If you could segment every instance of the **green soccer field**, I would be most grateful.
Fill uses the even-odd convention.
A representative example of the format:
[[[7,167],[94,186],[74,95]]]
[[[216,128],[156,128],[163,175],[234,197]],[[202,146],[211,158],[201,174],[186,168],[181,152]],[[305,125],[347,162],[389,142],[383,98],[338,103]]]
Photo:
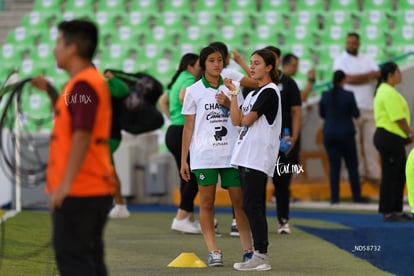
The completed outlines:
[[[193,252],[205,263],[208,253],[201,235],[187,235],[171,231],[170,226],[174,213],[133,212],[128,219],[109,220],[106,230],[105,238],[106,244],[106,260],[110,275],[212,275],[237,275],[241,273],[232,269],[233,262],[240,262],[242,254],[239,239],[228,235],[231,222],[231,214],[216,214],[222,235],[217,241],[218,247],[223,251],[224,259],[224,267],[218,268],[176,268],[167,266],[182,252]],[[300,225],[325,228],[338,228],[344,226],[312,219],[302,219],[296,218],[291,220],[293,234],[289,235],[276,235],[275,218],[271,217],[269,221],[269,239],[270,243],[269,252],[272,268],[270,273],[282,275],[391,275],[383,272],[366,261],[355,257],[350,253],[340,249],[334,245],[302,231],[294,227]],[[58,275],[54,260],[53,251],[50,246],[51,230],[50,213],[43,211],[25,211],[9,219],[1,225],[1,252],[0,275],[8,276],[25,275]],[[255,272],[247,275],[258,275],[266,272]]]

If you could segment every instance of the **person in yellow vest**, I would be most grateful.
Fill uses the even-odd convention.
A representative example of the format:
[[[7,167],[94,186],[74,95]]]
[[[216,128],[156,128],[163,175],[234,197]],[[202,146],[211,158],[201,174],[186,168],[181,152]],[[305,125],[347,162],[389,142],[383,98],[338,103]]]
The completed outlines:
[[[409,154],[407,160],[405,169],[406,177],[406,182],[408,194],[408,202],[410,206],[411,210],[411,214],[410,216],[412,220],[414,216],[414,149],[412,149]]]
[[[381,157],[381,161],[382,173],[380,185],[379,212],[383,214],[383,218],[385,222],[405,221],[409,221],[409,216],[403,212],[403,195],[405,179],[406,154],[405,149],[405,145],[413,142],[414,131],[410,127],[410,111],[407,103],[403,96],[396,90],[395,86],[401,82],[401,73],[398,65],[393,62],[388,62],[382,65],[380,72],[380,79],[374,99],[374,116],[376,128],[373,140],[375,146],[379,152]]]
[[[53,244],[57,265],[61,275],[107,275],[107,271],[104,261],[104,251],[103,232],[112,203],[112,196],[115,190],[114,169],[112,165],[108,143],[110,135],[112,110],[110,92],[106,81],[93,65],[91,61],[94,55],[98,40],[98,30],[93,23],[83,20],[62,21],[58,26],[58,36],[54,52],[58,67],[64,70],[70,75],[70,79],[63,89],[54,106],[55,111],[54,124],[51,137],[47,173],[47,182],[46,191],[50,197],[50,207],[52,212],[53,234]]]

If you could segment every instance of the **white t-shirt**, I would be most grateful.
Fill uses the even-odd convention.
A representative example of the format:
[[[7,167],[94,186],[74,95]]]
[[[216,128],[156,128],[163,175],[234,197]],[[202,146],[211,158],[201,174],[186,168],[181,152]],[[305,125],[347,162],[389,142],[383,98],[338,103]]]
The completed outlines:
[[[182,111],[182,115],[196,115],[193,133],[190,145],[190,166],[192,170],[196,169],[219,168],[226,168],[231,167],[230,162],[231,154],[236,140],[238,136],[238,131],[237,127],[232,125],[229,115],[224,113],[221,106],[214,97],[221,91],[227,95],[229,91],[224,85],[220,85],[217,89],[211,87],[203,78],[186,89],[186,93],[184,99]],[[235,82],[234,83],[237,87],[239,84]]]
[[[280,93],[277,87],[274,83],[269,83],[261,88],[259,92],[253,96],[252,92],[249,93],[244,100],[241,108],[244,116],[249,113],[260,94],[267,88],[273,88],[279,99],[278,110],[274,121],[270,126],[265,115],[260,116],[250,127],[242,127],[240,134],[236,143],[232,154],[231,163],[234,166],[240,166],[253,169],[264,172],[271,177],[273,176],[279,151],[281,126],[282,121],[281,104],[281,100]]]
[[[343,52],[340,56],[336,58],[334,63],[333,70],[342,70],[346,74],[352,75],[365,74],[370,72],[380,70],[377,64],[371,57],[360,54],[356,56],[351,55],[347,52]],[[345,84],[344,89],[348,90],[353,92],[355,97],[358,108],[368,110],[373,110],[373,100],[376,82],[372,80],[371,82],[362,84]]]

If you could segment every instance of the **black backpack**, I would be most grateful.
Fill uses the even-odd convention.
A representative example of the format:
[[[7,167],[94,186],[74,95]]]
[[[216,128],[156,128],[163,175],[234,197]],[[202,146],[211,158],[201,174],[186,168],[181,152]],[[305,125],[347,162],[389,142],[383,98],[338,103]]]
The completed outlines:
[[[130,90],[128,96],[127,96],[121,100],[121,116],[120,121],[122,129],[132,134],[140,134],[158,129],[164,125],[164,119],[162,113],[156,108],[156,104],[163,91],[163,85],[156,79],[148,74],[137,72],[139,73],[127,73],[117,70],[107,69],[112,72],[114,76],[125,82],[128,86]]]

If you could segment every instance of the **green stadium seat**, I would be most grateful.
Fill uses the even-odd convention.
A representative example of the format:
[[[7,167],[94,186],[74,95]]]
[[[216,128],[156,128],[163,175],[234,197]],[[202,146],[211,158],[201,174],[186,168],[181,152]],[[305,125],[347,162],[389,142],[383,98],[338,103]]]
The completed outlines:
[[[204,11],[215,12],[223,12],[224,10],[223,4],[222,0],[200,0],[196,2],[196,7],[195,11],[198,12]]]
[[[363,1],[363,11],[379,10],[383,12],[388,11],[392,11],[393,9],[393,1],[389,0],[367,0]]]
[[[333,1],[329,1],[329,10],[332,11],[336,11],[338,10],[350,12],[355,11],[361,11],[362,9],[360,8],[363,8],[359,6],[359,0],[337,0]]]
[[[227,1],[223,1],[223,11],[226,12],[238,11],[239,12],[247,12],[251,13],[253,12],[257,12],[257,8],[256,1],[254,0],[229,0]]]
[[[247,29],[251,29],[250,14],[250,13],[240,11],[236,11],[234,12],[229,12],[224,18],[224,24],[227,25],[231,25],[237,27],[235,28]]]
[[[99,1],[97,0],[70,0],[72,1],[67,1],[65,7],[65,12],[71,12],[75,13],[87,11],[94,12],[95,6],[94,8],[94,3]]]
[[[123,13],[119,12],[114,12],[100,11],[96,13],[96,21],[100,30],[103,32],[108,30],[109,29],[117,29],[121,26],[125,25],[129,25],[129,23]]]
[[[260,4],[258,7],[259,12],[272,11],[283,12],[287,12],[291,11],[291,7],[290,4],[295,2],[291,1],[281,0],[263,0],[260,7]]]
[[[253,20],[255,20],[255,24],[258,26],[262,25],[275,26],[281,26],[280,24],[284,23],[283,22],[282,14],[276,11],[264,11],[259,15],[254,17]]]
[[[414,1],[410,0],[400,0],[396,1],[398,2],[397,10],[399,11],[412,10],[414,9]]]
[[[363,25],[376,25],[383,28],[385,27],[386,28],[388,24],[387,20],[387,15],[384,11],[378,10],[371,10],[363,12],[360,13],[361,23]]]
[[[34,3],[33,7],[33,11],[46,12],[51,12],[55,13],[59,11],[63,11],[61,9],[61,7],[63,0],[35,0]],[[65,0],[67,1],[69,0]]]
[[[406,48],[406,45],[413,45],[414,37],[414,29],[413,25],[402,25],[397,27],[396,27],[394,31],[390,32],[392,41],[392,46],[397,45],[401,46],[402,48]]]
[[[190,22],[199,26],[208,28],[208,27],[213,25],[211,24],[216,24],[217,19],[219,19],[222,23],[223,19],[223,16],[221,12],[199,11],[201,12],[197,12],[193,17],[190,17]]]
[[[146,0],[127,0],[126,3],[126,11],[130,13],[132,12],[147,13],[154,13],[161,12],[163,8],[162,7],[161,5],[162,1]]]
[[[81,11],[66,11],[63,13],[62,20],[69,21],[69,20],[78,19],[82,19],[89,20],[96,23],[95,18],[95,13],[89,10],[83,10]]]
[[[47,13],[42,13],[38,11],[32,11],[31,13],[25,14],[20,23],[20,26],[27,28],[45,29],[48,26]]]
[[[401,11],[397,13],[399,16],[401,20],[400,19],[400,23],[407,25],[413,25],[414,23],[414,6],[412,9],[408,10]]]
[[[305,44],[312,41],[314,37],[313,36],[314,31],[310,28],[306,28],[308,27],[304,25],[296,25],[293,29],[286,34],[286,39],[288,43],[293,44],[291,43],[301,44]]]
[[[301,9],[299,10],[306,11],[325,11],[329,8],[326,3],[328,3],[328,1],[322,0],[296,0],[296,6]]]
[[[359,13],[351,12],[339,10],[334,10],[336,11],[331,11],[327,12],[319,13],[318,14],[323,16],[324,22],[324,24],[323,22],[325,28],[331,26],[343,26],[349,28],[355,28],[354,24],[359,22],[360,18],[359,17],[355,18],[355,16],[359,16]],[[354,21],[359,20],[356,22]]]
[[[306,25],[309,29],[313,30],[317,30],[317,17],[315,12],[309,11],[300,11],[295,13],[290,16],[291,26],[304,25]]]
[[[97,7],[97,11],[116,12],[125,12],[125,8],[124,1],[122,0],[99,0],[98,6]]]
[[[167,1],[163,1],[163,11],[164,13],[169,12],[191,12],[191,4],[192,0],[171,0]]]
[[[385,35],[382,27],[381,26],[373,25],[367,25],[362,28],[360,34],[359,32],[361,39],[361,43],[362,45],[367,44],[374,44],[380,47],[386,46],[385,45]]]

